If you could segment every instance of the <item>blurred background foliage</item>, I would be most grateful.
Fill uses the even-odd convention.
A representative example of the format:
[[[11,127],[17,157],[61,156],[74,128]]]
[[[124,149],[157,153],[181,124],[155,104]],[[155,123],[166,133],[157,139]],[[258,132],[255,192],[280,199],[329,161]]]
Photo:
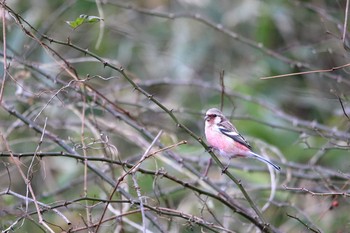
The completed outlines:
[[[251,143],[256,151],[267,155],[283,168],[278,175],[276,193],[264,215],[269,223],[281,232],[309,232],[304,222],[316,232],[349,232],[348,207],[349,188],[347,183],[349,160],[349,68],[345,67],[328,72],[309,73],[265,80],[260,78],[306,71],[325,70],[344,65],[349,61],[348,32],[343,40],[346,1],[322,0],[299,1],[255,0],[236,1],[228,0],[148,0],[144,1],[40,0],[28,1],[15,0],[2,3],[6,23],[2,25],[2,45],[6,37],[7,75],[2,96],[2,106],[11,106],[25,117],[58,136],[80,155],[111,158],[119,161],[136,163],[152,141],[145,134],[105,108],[107,102],[95,102],[96,93],[80,84],[87,84],[115,105],[115,111],[137,123],[138,127],[156,135],[159,131],[164,130],[160,140],[166,147],[185,139],[187,143],[171,150],[202,175],[210,156],[199,143],[173,121],[169,115],[130,85],[121,73],[105,65],[93,57],[74,48],[72,44],[95,54],[103,60],[118,67],[122,67],[131,79],[174,113],[180,122],[200,137],[204,136],[203,115],[208,108],[223,106],[223,111]],[[65,150],[44,135],[42,143],[40,134],[13,116],[3,107],[0,111],[3,156],[1,165],[0,228],[7,229],[12,225],[13,232],[38,232],[41,227],[37,215],[25,216],[36,209],[31,202],[27,207],[25,200],[6,193],[7,189],[26,196],[28,189],[9,156],[8,149],[15,153],[47,152],[60,152]],[[21,158],[22,168],[32,184],[39,201],[49,205],[82,197],[108,198],[114,188],[90,170],[85,174],[83,164],[76,160],[61,156],[47,157],[41,158]],[[142,194],[150,205],[171,207],[182,213],[199,216],[232,231],[242,232],[255,231],[248,221],[229,210],[225,205],[159,176],[136,173]],[[232,173],[240,179],[260,209],[268,201],[270,194],[270,175],[262,163],[237,158],[230,163]],[[44,213],[45,219],[55,231],[91,231],[83,227],[100,219],[104,204],[92,202],[78,202],[60,209],[73,224],[68,225],[52,212]],[[140,167],[154,171],[164,170],[171,175],[207,190],[197,182],[203,178],[184,172],[181,163],[162,153],[143,162]],[[148,232],[201,232],[204,228],[188,220],[152,213],[158,219],[147,222]],[[106,223],[99,232],[138,232],[142,223],[142,215],[138,212]],[[248,206],[236,186],[213,164],[207,176],[222,189]],[[115,181],[123,174],[122,166],[99,162],[93,163]],[[99,17],[102,21],[83,24],[73,30],[66,21],[74,21],[82,14]],[[138,199],[131,176],[126,177],[122,187],[133,197]],[[221,99],[220,73],[224,71],[224,100]],[[92,217],[89,222],[85,211],[87,205],[91,205]],[[87,190],[84,194],[84,178],[88,179]],[[312,190],[320,195],[312,195],[303,189]],[[2,64],[4,64],[4,49],[1,45]],[[84,82],[75,82],[72,73]],[[16,19],[15,14],[21,16],[26,22]],[[108,210],[106,216],[114,216]],[[119,193],[114,198],[122,199]]]

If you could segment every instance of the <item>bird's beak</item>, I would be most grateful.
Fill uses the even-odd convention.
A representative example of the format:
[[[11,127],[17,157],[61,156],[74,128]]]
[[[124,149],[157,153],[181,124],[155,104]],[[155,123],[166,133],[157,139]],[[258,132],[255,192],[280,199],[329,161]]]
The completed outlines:
[[[207,114],[204,118],[205,122],[209,117]]]

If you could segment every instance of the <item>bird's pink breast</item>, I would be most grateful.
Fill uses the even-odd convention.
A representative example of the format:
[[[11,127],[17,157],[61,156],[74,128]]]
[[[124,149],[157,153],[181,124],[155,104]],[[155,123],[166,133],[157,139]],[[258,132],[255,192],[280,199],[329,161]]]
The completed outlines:
[[[235,141],[231,138],[215,130],[206,129],[205,133],[206,135],[207,140],[210,146],[219,151],[220,155],[226,157],[231,157],[240,156],[244,157],[248,156],[249,152],[250,152],[249,148],[248,148],[241,144]]]

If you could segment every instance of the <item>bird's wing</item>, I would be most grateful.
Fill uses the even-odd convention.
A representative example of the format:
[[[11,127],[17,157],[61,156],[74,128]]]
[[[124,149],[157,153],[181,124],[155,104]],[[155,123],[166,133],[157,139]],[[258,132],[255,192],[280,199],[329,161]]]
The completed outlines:
[[[228,121],[226,121],[218,124],[218,129],[219,127],[220,132],[229,137],[235,141],[245,146],[250,149],[251,149],[251,147],[247,141],[245,140],[243,136],[239,134],[235,127]]]

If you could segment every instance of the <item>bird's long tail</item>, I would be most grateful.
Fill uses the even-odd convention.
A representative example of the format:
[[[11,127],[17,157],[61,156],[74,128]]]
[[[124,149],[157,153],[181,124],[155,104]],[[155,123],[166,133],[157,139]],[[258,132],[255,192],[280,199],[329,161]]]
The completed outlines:
[[[272,166],[277,170],[278,170],[282,169],[277,165],[273,163],[267,159],[266,159],[263,157],[253,152],[251,152],[249,153],[253,156],[252,157],[257,159],[268,164]]]

